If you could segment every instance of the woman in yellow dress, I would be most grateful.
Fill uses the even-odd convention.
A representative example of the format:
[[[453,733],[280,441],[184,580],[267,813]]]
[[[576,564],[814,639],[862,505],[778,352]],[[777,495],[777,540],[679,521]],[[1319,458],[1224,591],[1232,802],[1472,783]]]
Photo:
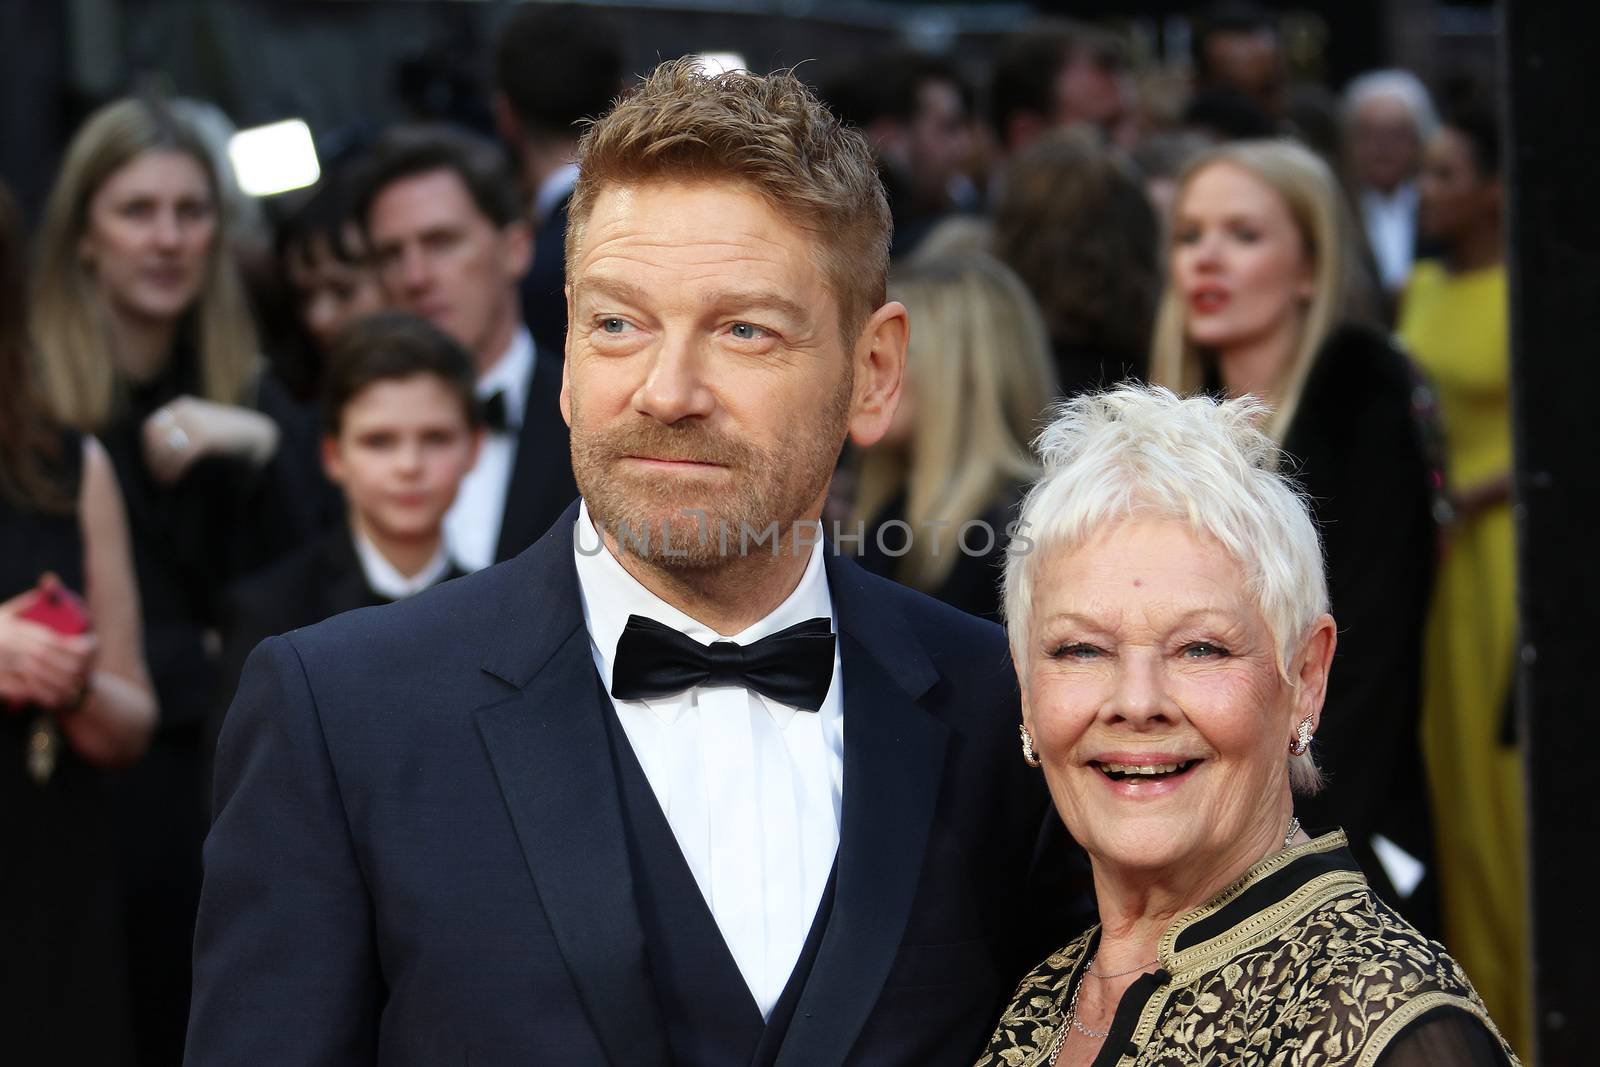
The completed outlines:
[[[1512,459],[1508,386],[1507,290],[1502,245],[1499,140],[1492,116],[1462,115],[1444,125],[1430,143],[1421,184],[1421,226],[1446,252],[1441,260],[1419,263],[1405,291],[1399,328],[1403,341],[1436,383],[1447,442],[1452,514],[1425,641],[1424,748],[1429,768],[1446,941],[1510,1040],[1526,1055],[1529,1043],[1525,836],[1521,765],[1510,716],[1516,640],[1515,569],[1510,493]]]

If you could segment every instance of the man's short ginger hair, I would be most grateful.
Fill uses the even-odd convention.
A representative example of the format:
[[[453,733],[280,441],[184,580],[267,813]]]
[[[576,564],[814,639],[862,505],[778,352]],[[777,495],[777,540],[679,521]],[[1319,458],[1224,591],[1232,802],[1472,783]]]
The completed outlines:
[[[660,64],[637,89],[585,131],[578,146],[579,177],[570,204],[566,243],[567,276],[575,278],[577,258],[595,201],[604,187],[665,181],[730,182],[752,190],[790,223],[816,236],[813,257],[839,307],[841,334],[848,350],[868,317],[885,302],[891,225],[889,209],[869,143],[860,131],[844,126],[790,70],[761,76],[744,71],[705,75],[690,57]]]

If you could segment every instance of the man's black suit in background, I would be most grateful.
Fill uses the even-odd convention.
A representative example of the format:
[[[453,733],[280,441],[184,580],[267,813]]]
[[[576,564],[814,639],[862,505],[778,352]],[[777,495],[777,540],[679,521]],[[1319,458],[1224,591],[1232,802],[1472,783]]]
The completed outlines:
[[[559,408],[562,367],[558,348],[553,359],[536,339],[536,362],[522,424],[518,429],[518,447],[509,482],[495,557],[496,563],[511,559],[538,540],[579,494],[572,474],[569,432]]]
[[[223,683],[220,711],[227,709],[247,657],[257,644],[269,637],[314,624],[351,610],[390,603],[389,599],[374,591],[367,582],[348,524],[341,523],[309,545],[266,570],[238,582],[228,592],[221,667]],[[460,576],[462,572],[453,566],[439,581]]]
[[[684,1047],[663,1007],[691,997],[744,1036],[697,1032],[708,1048],[756,1048],[755,1061],[786,1067],[971,1064],[1002,1004],[1028,967],[1069,938],[1065,898],[1043,874],[1061,851],[1038,843],[1058,828],[1041,779],[1018,754],[1015,684],[1001,631],[830,556],[826,571],[838,625],[845,711],[843,808],[835,873],[790,990],[765,1026],[697,978],[693,937],[711,957],[724,950],[671,851],[591,657],[573,562],[574,507],[523,556],[390,607],[354,613],[266,643],[252,656],[218,749],[217,816],[207,845],[188,1064],[666,1066]]]
[[[565,235],[571,192],[561,198],[546,216],[535,221],[533,261],[521,284],[521,299],[524,319],[534,340],[542,364],[550,362],[559,367],[563,357],[567,320],[564,259],[565,253]]]
[[[251,651],[264,639],[314,624],[352,610],[391,602],[368,585],[349,527],[342,522],[309,545],[266,570],[237,582],[229,591],[226,602],[217,702],[206,723],[206,790],[209,797],[212,778],[210,763],[223,719],[233,699],[243,667]],[[453,565],[439,581],[460,577],[462,572]]]

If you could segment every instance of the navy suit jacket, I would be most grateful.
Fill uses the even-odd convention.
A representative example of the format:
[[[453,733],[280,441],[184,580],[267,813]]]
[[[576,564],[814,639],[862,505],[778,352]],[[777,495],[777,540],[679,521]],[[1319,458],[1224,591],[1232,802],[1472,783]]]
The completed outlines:
[[[206,846],[187,1063],[195,1065],[528,1065],[667,1067],[669,1055],[639,919],[605,717],[614,714],[592,660],[571,552],[575,504],[540,542],[516,559],[396,604],[352,613],[263,643],[252,656],[219,741],[215,820]],[[1059,829],[1040,777],[1019,758],[1015,685],[1000,630],[830,557],[827,572],[839,627],[845,705],[844,792],[835,899],[827,931],[776,1062],[781,1067],[971,1064],[1020,975],[1070,936],[1063,897],[1041,873],[1061,851],[1040,842]]]

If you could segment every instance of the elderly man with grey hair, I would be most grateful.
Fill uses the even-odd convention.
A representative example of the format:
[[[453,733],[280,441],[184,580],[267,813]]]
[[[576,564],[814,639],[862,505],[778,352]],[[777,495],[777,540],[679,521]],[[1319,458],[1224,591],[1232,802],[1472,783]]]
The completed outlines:
[[[1409,71],[1393,69],[1368,72],[1352,80],[1345,90],[1342,108],[1350,171],[1368,242],[1374,255],[1383,289],[1392,296],[1404,285],[1417,254],[1418,179],[1424,146],[1438,124],[1432,99],[1421,81]]]
[[[1132,385],[1066,402],[1040,439],[1044,473],[1024,502],[1021,520],[1034,549],[1008,557],[1004,604],[1022,696],[1021,755],[1042,772],[1059,814],[1090,856],[1101,922],[1041,963],[1020,985],[979,1064],[984,1067],[1068,1064],[1267,1063],[1503,1065],[1516,1062],[1459,966],[1372,893],[1339,830],[1304,830],[1294,814],[1294,798],[1319,786],[1312,751],[1336,640],[1317,532],[1304,498],[1278,470],[1278,451],[1259,426],[1266,410],[1250,397],[1224,402]]]

